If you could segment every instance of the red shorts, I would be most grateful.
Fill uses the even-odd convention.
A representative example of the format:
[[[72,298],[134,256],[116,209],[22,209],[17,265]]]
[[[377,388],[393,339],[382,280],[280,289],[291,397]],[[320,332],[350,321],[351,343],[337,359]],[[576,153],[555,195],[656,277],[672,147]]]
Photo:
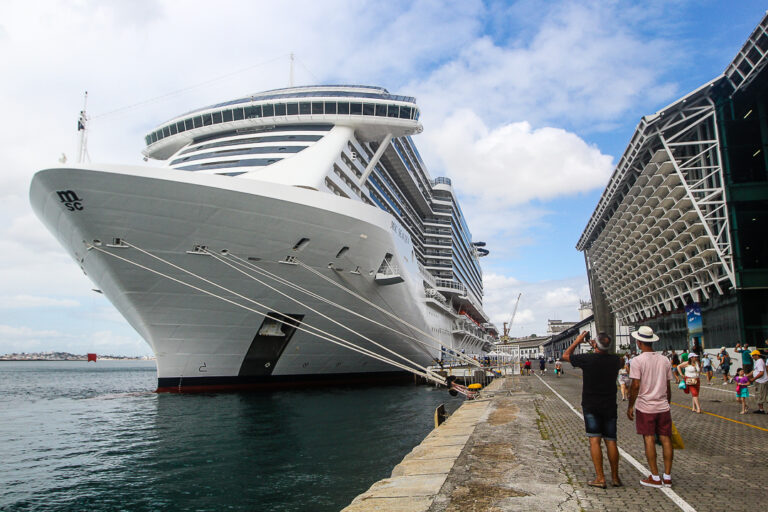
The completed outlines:
[[[670,411],[655,413],[645,413],[641,411],[635,410],[636,422],[636,430],[639,435],[654,435],[671,436],[671,431],[672,421]]]
[[[700,386],[700,382],[695,385],[687,385],[684,391],[687,395],[688,394],[690,393],[693,397],[697,397],[699,396]]]

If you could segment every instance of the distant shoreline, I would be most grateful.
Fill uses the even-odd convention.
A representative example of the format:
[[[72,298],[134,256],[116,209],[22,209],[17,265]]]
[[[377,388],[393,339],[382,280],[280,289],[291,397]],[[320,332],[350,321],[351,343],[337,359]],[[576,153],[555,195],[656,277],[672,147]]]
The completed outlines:
[[[36,358],[13,359],[11,358],[0,358],[0,363],[5,362],[76,362],[89,362],[86,358],[78,359],[58,359]],[[142,358],[108,358],[101,358],[93,362],[104,361],[155,361],[154,357],[150,359]]]

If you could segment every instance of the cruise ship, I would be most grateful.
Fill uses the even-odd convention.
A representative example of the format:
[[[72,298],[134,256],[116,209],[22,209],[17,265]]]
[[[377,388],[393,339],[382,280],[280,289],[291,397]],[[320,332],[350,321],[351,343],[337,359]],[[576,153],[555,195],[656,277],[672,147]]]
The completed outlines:
[[[202,108],[171,119],[146,135],[143,156],[163,162],[157,166],[85,165],[53,167],[35,173],[29,194],[34,211],[86,274],[152,348],[157,360],[158,391],[179,391],[391,379],[427,371],[429,366],[453,357],[482,356],[498,334],[482,307],[483,285],[479,258],[488,253],[484,243],[473,241],[449,178],[431,178],[411,137],[423,131],[415,98],[391,94],[380,86],[301,86],[269,91]]]

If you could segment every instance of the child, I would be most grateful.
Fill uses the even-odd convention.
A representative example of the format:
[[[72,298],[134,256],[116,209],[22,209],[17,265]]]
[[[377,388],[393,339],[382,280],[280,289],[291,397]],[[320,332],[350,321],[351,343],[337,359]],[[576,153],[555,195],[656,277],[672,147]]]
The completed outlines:
[[[742,407],[740,414],[744,414],[748,412],[746,400],[749,396],[749,392],[748,388],[749,382],[749,378],[745,376],[743,368],[739,368],[736,373],[734,380],[737,384],[736,391],[737,400],[741,403]]]

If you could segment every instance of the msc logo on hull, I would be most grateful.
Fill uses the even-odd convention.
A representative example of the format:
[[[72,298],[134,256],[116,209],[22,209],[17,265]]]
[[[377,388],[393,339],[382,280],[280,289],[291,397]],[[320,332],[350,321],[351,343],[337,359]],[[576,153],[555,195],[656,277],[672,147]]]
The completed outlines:
[[[58,191],[56,192],[60,200],[69,211],[82,211],[84,208],[82,204],[83,199],[79,198],[75,192],[71,190],[64,191]]]

